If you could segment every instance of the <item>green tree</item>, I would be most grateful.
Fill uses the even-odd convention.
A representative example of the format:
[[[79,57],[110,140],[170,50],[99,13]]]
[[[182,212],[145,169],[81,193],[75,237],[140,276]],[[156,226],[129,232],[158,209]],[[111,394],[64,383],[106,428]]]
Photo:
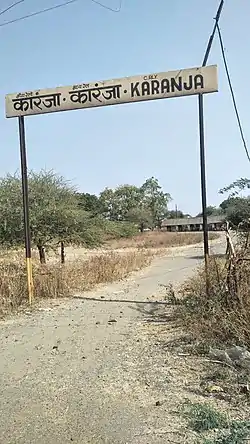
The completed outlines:
[[[227,220],[236,228],[240,224],[246,228],[249,228],[250,216],[250,197],[242,197],[238,194],[246,190],[250,189],[250,180],[246,178],[240,178],[228,186],[220,190],[220,194],[229,193],[229,197],[223,201],[219,206],[225,211]]]
[[[44,248],[62,242],[89,244],[96,243],[95,234],[89,221],[89,214],[79,209],[78,200],[74,187],[62,177],[57,175],[52,171],[42,171],[39,173],[30,172],[28,177],[29,187],[30,227],[32,244],[37,246],[40,256],[44,253]],[[11,246],[23,245],[24,239],[23,214],[21,184],[21,178],[17,175],[8,175],[0,180],[0,243]]]
[[[242,198],[241,200],[237,200],[234,204],[229,205],[226,210],[226,215],[227,219],[231,224],[232,226],[237,227],[241,224],[242,225],[246,227],[250,226],[249,225],[250,219],[250,199],[248,198]]]
[[[218,192],[221,194],[225,194],[226,192],[230,192],[229,197],[234,197],[238,195],[239,193],[248,189],[250,189],[250,179],[246,178],[241,178],[233,182],[229,185],[223,188]]]
[[[149,210],[151,215],[154,226],[161,227],[162,220],[167,217],[168,211],[168,204],[171,200],[171,197],[169,193],[164,193],[161,186],[160,186],[157,178],[151,177],[145,181],[145,183],[141,186],[141,190],[143,195],[143,206]]]
[[[109,188],[105,188],[105,190],[100,193],[100,200],[103,210],[104,216],[110,220],[120,221],[125,220],[129,211],[133,208],[140,204],[141,198],[141,193],[140,189],[135,186],[131,185],[122,185],[113,190]]]
[[[186,215],[180,210],[170,210],[169,212],[168,210],[167,218],[172,219],[180,218],[184,218],[190,215]]]
[[[127,220],[134,223],[139,226],[140,232],[144,232],[144,230],[148,228],[152,228],[153,224],[153,221],[152,216],[148,208],[142,207],[137,207],[130,209],[127,214]]]
[[[140,188],[133,185],[122,185],[113,190],[109,188],[100,193],[100,200],[103,210],[104,217],[112,221],[122,221],[126,220],[137,221],[140,227],[148,225],[153,227],[157,226],[160,227],[162,221],[168,212],[168,203],[171,199],[169,194],[163,192],[158,180],[153,177],[147,180]]]
[[[77,193],[78,203],[79,207],[85,211],[90,213],[92,216],[96,216],[101,214],[105,211],[104,210],[102,203],[99,198],[95,195],[87,193]]]
[[[114,190],[111,189],[107,187],[100,193],[99,199],[103,209],[103,216],[108,219],[111,220],[118,220],[117,217],[117,212],[115,207],[114,198]]]
[[[225,214],[226,219],[230,222],[233,227],[237,227],[239,224],[243,224],[248,225],[250,217],[250,198],[248,197],[240,197],[236,196],[238,197],[230,197],[222,202],[220,205]]]
[[[118,220],[125,220],[129,211],[133,208],[140,204],[141,200],[141,192],[139,188],[133,185],[131,185],[125,184],[118,187],[116,189],[114,193],[116,211],[117,211]]]
[[[241,202],[242,200],[242,198],[240,197],[229,197],[221,202],[220,207],[221,208],[223,212],[227,212],[226,211],[229,206],[233,206],[237,204],[237,202]]]
[[[218,208],[214,206],[207,206],[207,216],[218,216],[223,214],[223,212],[221,208]],[[202,217],[203,213],[202,212],[198,214],[197,215],[196,217]]]

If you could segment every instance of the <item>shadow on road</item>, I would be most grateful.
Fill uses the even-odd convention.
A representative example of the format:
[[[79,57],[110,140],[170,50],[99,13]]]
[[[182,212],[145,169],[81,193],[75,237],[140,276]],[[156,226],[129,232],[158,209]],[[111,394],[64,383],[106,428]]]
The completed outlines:
[[[167,302],[163,302],[165,303],[149,303],[142,305],[137,304],[136,309],[143,317],[143,321],[149,323],[160,324],[164,324],[172,322],[174,319],[173,312],[172,314],[171,305]]]
[[[224,253],[219,253],[217,254],[211,254],[210,257],[213,258],[224,258],[226,257]],[[193,256],[189,256],[188,259],[191,259],[200,260],[204,259],[204,255],[195,255]]]
[[[78,300],[88,301],[108,303],[124,303],[140,305],[168,305],[168,303],[164,301],[141,301],[125,299],[111,299],[99,298],[87,297],[75,296],[74,299],[80,299]]]
[[[88,301],[100,303],[100,302],[104,303],[123,303],[132,305],[130,308],[140,313],[143,317],[143,322],[156,323],[164,323],[169,322],[174,319],[165,307],[170,307],[169,302],[163,301],[141,301],[125,299],[110,299],[87,297],[75,296],[74,299],[82,300],[88,302]]]

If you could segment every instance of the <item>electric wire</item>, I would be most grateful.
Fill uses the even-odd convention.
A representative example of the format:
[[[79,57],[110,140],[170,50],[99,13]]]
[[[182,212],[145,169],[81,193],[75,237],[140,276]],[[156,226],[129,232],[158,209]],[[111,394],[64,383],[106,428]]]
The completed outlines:
[[[36,12],[25,15],[2,23],[0,23],[0,27],[6,26],[20,21],[25,19],[39,15],[44,13],[58,9],[68,5],[76,2],[80,0],[69,0],[67,1],[51,7],[36,11]]]
[[[1,23],[0,22],[0,27],[2,27],[19,22],[20,21],[51,11],[64,7],[70,4],[75,3],[81,0],[68,0],[66,1],[57,5],[53,6],[43,9],[37,11],[17,18]],[[97,0],[90,0],[91,2],[96,4],[108,10],[116,13],[121,11],[122,4],[122,0],[120,0],[120,5],[118,9],[113,9],[110,7],[103,4]],[[7,11],[23,1],[25,0],[19,0],[19,2],[14,3],[14,4],[7,8],[6,9],[6,10],[1,12],[0,15],[4,15],[2,14]]]
[[[24,2],[24,0],[19,0],[15,2],[6,8],[4,10],[0,11],[0,16],[3,15],[11,9],[18,5],[19,4]]]
[[[223,42],[222,35],[219,25],[217,23],[217,28],[219,39],[222,55],[223,60],[226,73],[230,91],[232,99],[236,117],[244,149],[249,162],[250,162],[250,156],[247,145],[243,130],[239,113],[237,106],[234,92],[230,75],[227,61]]]
[[[120,1],[119,5],[117,9],[114,9],[96,0],[90,0],[94,3],[104,8],[105,9],[106,9],[113,12],[118,13],[121,11],[122,7],[123,0],[120,0]]]

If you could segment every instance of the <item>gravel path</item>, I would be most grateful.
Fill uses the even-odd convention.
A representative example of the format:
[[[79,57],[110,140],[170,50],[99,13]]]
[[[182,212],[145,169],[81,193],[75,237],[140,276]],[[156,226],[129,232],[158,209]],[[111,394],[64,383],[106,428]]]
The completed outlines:
[[[44,308],[1,322],[0,403],[0,444],[66,444],[72,442],[80,444],[147,444],[159,444],[169,442],[185,442],[176,440],[169,441],[164,434],[154,432],[164,425],[166,433],[171,432],[173,424],[168,423],[167,404],[159,405],[157,392],[147,379],[154,374],[153,366],[154,359],[146,354],[146,345],[139,333],[145,310],[155,306],[155,301],[164,301],[164,288],[160,285],[172,282],[180,283],[189,276],[201,260],[202,246],[183,249],[183,256],[173,257],[166,257],[155,259],[150,267],[131,276],[125,281],[103,287],[70,300],[57,301]],[[225,252],[225,246],[218,243],[215,249],[219,252]],[[164,381],[158,381],[164,389]]]

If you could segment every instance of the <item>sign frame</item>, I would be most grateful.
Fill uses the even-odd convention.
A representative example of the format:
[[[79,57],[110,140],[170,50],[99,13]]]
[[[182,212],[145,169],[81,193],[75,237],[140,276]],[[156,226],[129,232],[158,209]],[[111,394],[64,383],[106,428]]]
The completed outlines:
[[[98,107],[163,99],[218,92],[218,82],[217,65],[212,65],[208,66],[191,68],[130,77],[70,85],[71,86],[35,90],[6,95],[5,99],[6,117],[8,118],[51,113]]]
[[[206,93],[218,92],[218,82],[217,65],[204,66],[192,68],[182,70],[115,79],[87,84],[73,85],[69,87],[58,87],[53,89],[39,90],[6,95],[5,100],[7,118],[17,117],[19,125],[20,155],[22,178],[23,209],[24,219],[27,283],[29,303],[32,304],[34,296],[34,288],[32,271],[30,226],[29,217],[29,200],[25,130],[25,117],[28,116],[77,109],[84,109],[103,106],[130,103],[168,98],[197,95],[200,101]],[[206,221],[204,210],[206,206],[206,193],[205,180],[203,176],[205,161],[203,154],[204,150],[204,134],[203,113],[199,108],[199,120],[200,136],[202,201],[203,205],[203,220]],[[104,89],[111,95],[103,102],[92,103],[92,97],[99,99]],[[67,105],[67,94],[76,98],[74,105],[68,105],[60,108],[60,99],[62,95],[62,102]],[[130,91],[136,92],[137,97],[127,97],[130,85]],[[205,237],[207,228],[204,224],[204,248],[208,242]],[[118,94],[123,86],[123,96]],[[137,93],[140,86],[141,95]],[[97,98],[92,92],[97,92]],[[90,97],[89,102],[84,97]],[[204,253],[206,262],[206,247]],[[40,107],[42,103],[45,109]],[[44,104],[45,99],[49,101]],[[33,110],[35,105],[37,109]]]

